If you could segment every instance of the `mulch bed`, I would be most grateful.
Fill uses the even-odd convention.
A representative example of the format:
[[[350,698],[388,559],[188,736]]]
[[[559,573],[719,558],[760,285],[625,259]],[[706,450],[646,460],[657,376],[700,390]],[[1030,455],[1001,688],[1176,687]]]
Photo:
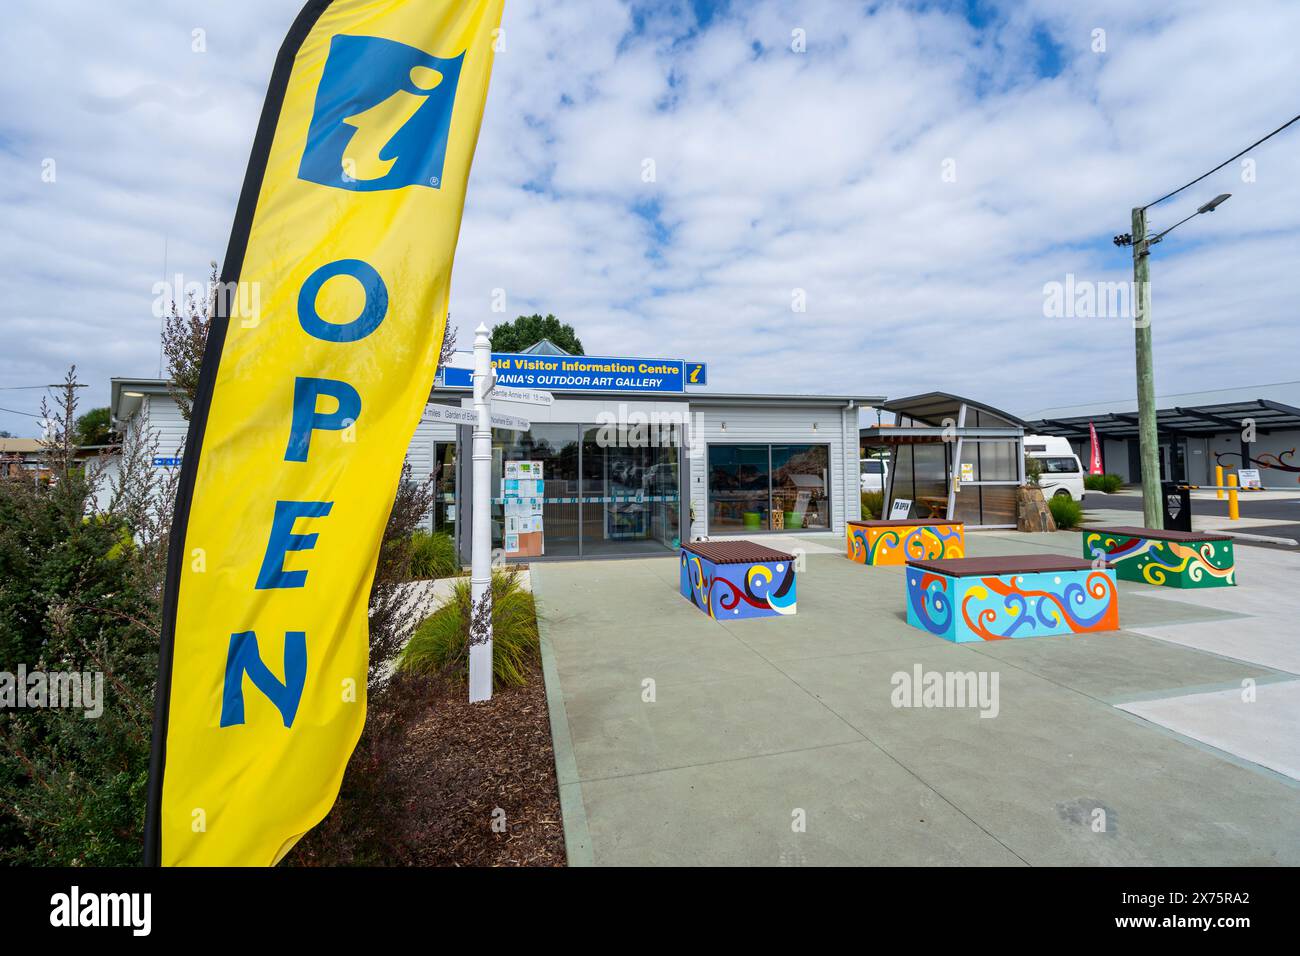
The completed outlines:
[[[353,757],[338,801],[326,819],[303,838],[283,863],[292,866],[385,865],[448,866],[566,866],[566,854],[544,680],[539,666],[535,666],[526,686],[495,690],[491,701],[469,704],[464,681],[406,677],[399,697],[402,709],[374,726],[390,728],[367,747],[366,736]]]
[[[419,839],[414,851],[414,864],[430,866],[565,866],[566,856],[545,687],[541,671],[536,669],[526,686],[494,691],[492,700],[470,705],[464,684],[455,685],[421,718],[411,724],[401,765],[418,795],[414,808]],[[504,810],[504,820],[493,829],[495,809]]]

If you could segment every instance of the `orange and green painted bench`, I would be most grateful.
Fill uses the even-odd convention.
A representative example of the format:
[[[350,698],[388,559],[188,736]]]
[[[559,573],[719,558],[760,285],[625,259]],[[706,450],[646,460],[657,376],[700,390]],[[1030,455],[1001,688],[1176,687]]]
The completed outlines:
[[[1235,586],[1235,557],[1231,538],[1214,532],[1185,532],[1129,526],[1086,526],[1081,528],[1084,558],[1093,558],[1101,555],[1115,568],[1120,579],[1162,586],[1190,589]]]
[[[974,642],[1118,630],[1119,624],[1116,571],[1067,556],[1041,554],[908,562],[904,571],[908,624],[952,642]]]
[[[909,560],[964,558],[964,524],[958,521],[923,519],[849,521],[846,525],[847,557],[855,562],[870,565],[902,565]]]

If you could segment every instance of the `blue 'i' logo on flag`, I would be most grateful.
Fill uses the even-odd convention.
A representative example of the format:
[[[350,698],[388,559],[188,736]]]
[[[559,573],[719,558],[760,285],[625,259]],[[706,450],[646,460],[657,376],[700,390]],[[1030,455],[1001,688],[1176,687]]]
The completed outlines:
[[[388,190],[413,185],[440,188],[452,113],[464,52],[452,59],[437,58],[411,46],[380,38],[339,34],[333,37],[318,91],[299,172],[299,178],[327,186],[360,191]]]

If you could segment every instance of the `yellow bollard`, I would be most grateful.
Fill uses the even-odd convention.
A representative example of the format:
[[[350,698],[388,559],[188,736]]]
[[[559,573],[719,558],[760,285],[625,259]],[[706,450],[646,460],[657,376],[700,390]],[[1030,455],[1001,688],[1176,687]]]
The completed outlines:
[[[1238,478],[1236,474],[1228,475],[1227,481],[1228,487],[1228,511],[1230,520],[1239,520],[1239,506],[1237,484],[1238,486]]]
[[[1224,470],[1222,465],[1215,465],[1215,471],[1216,497],[1221,500],[1224,496],[1223,486],[1224,484]]]

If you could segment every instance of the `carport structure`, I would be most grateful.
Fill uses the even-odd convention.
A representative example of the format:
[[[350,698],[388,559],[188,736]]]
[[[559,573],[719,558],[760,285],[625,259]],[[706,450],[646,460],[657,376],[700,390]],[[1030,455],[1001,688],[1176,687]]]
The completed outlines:
[[[1016,489],[1025,483],[1023,439],[1027,424],[1009,413],[963,397],[936,391],[885,402],[879,407],[895,414],[896,423],[860,429],[860,443],[863,447],[884,446],[890,450],[890,477],[881,516],[886,515],[895,498],[912,500],[919,516],[961,521],[969,528],[1007,528],[1016,526]]]
[[[1249,437],[1259,439],[1277,437],[1284,447],[1290,447],[1291,439],[1282,434],[1300,430],[1300,408],[1278,401],[1262,398],[1223,402],[1195,402],[1196,396],[1187,396],[1188,401],[1159,408],[1157,412],[1157,430],[1161,447],[1161,465],[1164,476],[1201,484],[1209,481],[1213,465],[1219,463],[1233,467],[1259,467],[1276,469],[1284,462],[1272,462],[1251,453]],[[1089,425],[1094,426],[1104,449],[1106,440],[1127,443],[1130,481],[1137,472],[1136,457],[1139,438],[1137,412],[1100,410],[1092,414],[1045,417],[1029,422],[1028,427],[1032,433],[1064,437],[1078,448],[1089,440]],[[1190,452],[1194,454],[1205,452],[1204,469],[1194,467]],[[1106,470],[1116,470],[1114,462]]]

